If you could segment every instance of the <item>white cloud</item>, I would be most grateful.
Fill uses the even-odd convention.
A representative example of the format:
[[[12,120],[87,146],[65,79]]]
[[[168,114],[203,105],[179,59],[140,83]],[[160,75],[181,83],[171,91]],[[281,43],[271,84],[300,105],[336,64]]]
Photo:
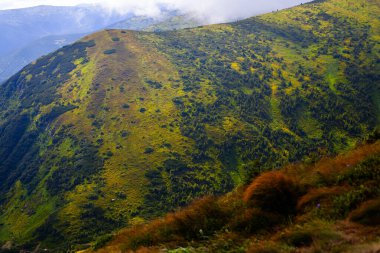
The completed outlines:
[[[171,8],[182,10],[184,12],[191,12],[202,18],[207,20],[210,22],[221,22],[244,18],[270,11],[284,8],[300,4],[301,3],[311,1],[309,0],[255,0],[107,0],[105,1],[97,0],[19,0],[0,0],[0,9],[7,9],[29,7],[39,5],[72,6],[84,3],[91,4],[100,4],[110,10],[121,12],[133,12],[142,15],[157,16],[160,12],[160,5],[172,6]]]
[[[259,0],[191,0],[165,0],[170,4],[176,7],[181,10],[195,13],[203,19],[207,19],[211,22],[217,22],[232,21],[238,19],[246,18],[255,15],[297,5],[303,2],[306,2],[306,0],[265,0],[267,1]]]
[[[19,8],[30,7],[40,5],[50,5],[61,6],[59,5],[68,6],[73,6],[78,4],[78,1],[72,0],[64,0],[60,1],[54,0],[0,0],[0,9],[14,9]],[[90,2],[92,1],[88,1],[86,2]]]

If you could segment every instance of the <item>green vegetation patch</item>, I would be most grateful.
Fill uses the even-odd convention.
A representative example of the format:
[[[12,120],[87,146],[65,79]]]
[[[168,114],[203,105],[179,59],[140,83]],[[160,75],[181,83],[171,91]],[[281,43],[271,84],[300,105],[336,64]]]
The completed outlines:
[[[103,51],[104,54],[108,55],[115,54],[116,53],[116,49],[111,49]]]

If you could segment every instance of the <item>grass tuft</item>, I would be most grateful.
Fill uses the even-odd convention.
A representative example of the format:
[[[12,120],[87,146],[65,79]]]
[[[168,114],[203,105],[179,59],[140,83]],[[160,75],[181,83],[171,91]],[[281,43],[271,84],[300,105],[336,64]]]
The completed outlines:
[[[295,214],[296,210],[297,201],[301,191],[299,185],[295,181],[290,178],[286,176],[281,172],[269,172],[263,174],[254,180],[248,187],[244,194],[244,201],[250,206],[259,208],[265,211],[287,215]]]

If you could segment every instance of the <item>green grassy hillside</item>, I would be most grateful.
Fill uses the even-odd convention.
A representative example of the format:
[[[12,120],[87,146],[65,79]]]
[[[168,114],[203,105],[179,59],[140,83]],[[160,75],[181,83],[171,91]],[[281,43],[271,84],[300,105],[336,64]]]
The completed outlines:
[[[67,248],[83,246],[101,236],[122,227],[135,225],[187,204],[193,199],[204,195],[225,193],[246,182],[259,173],[297,161],[312,162],[322,156],[339,153],[350,149],[370,135],[380,122],[379,99],[379,32],[379,1],[353,0],[328,0],[316,2],[234,23],[201,27],[177,31],[156,33],[107,30],[89,36],[74,44],[38,60],[0,86],[0,242],[11,242],[33,248],[40,242],[53,251],[63,251]]]

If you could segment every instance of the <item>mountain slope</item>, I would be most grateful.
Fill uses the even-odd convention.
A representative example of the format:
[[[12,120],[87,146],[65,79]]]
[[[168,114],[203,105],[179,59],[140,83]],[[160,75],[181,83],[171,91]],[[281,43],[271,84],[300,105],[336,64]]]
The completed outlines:
[[[133,14],[121,14],[113,13],[98,6],[55,7],[51,6],[41,6],[37,7],[21,9],[0,11],[0,31],[5,38],[0,43],[0,83],[1,83],[16,73],[28,64],[42,56],[57,50],[63,46],[71,44],[82,37],[93,32],[107,27],[110,28],[134,30],[147,30],[151,31],[164,30],[172,30],[198,26],[200,22],[185,15],[181,15],[176,11],[168,11],[163,9],[159,18],[153,18],[145,16],[137,16]]]
[[[92,246],[96,252],[129,252],[134,249],[138,252],[289,252],[375,252],[379,249],[380,229],[380,188],[377,182],[380,180],[380,141],[362,146],[346,154],[333,158],[326,158],[314,164],[298,164],[285,167],[278,171],[265,173],[254,179],[252,183],[220,197],[207,197],[195,201],[189,206],[146,224],[123,230],[111,237],[104,237]]]
[[[227,192],[265,170],[272,169],[294,161],[312,161],[322,156],[348,150],[367,138],[378,125],[379,117],[379,6],[376,1],[329,0],[316,2],[234,23],[168,32],[153,33],[110,30],[99,32],[38,60],[4,83],[0,90],[0,241],[13,241],[20,244],[31,243],[30,247],[40,242],[56,251],[87,243],[96,237],[125,226],[136,224],[163,214],[200,196]]]

